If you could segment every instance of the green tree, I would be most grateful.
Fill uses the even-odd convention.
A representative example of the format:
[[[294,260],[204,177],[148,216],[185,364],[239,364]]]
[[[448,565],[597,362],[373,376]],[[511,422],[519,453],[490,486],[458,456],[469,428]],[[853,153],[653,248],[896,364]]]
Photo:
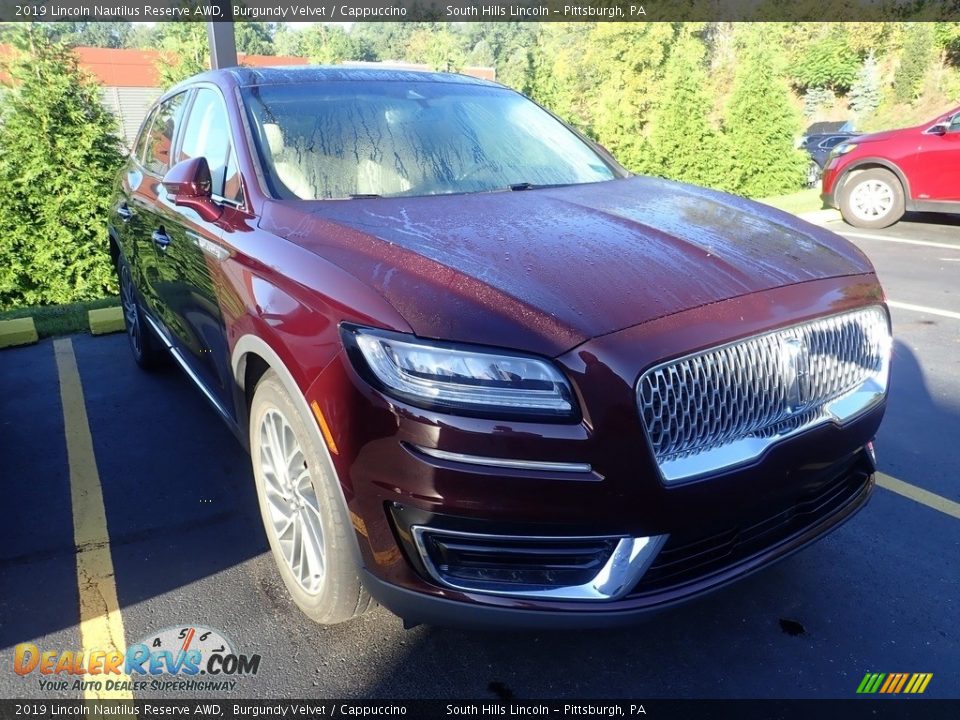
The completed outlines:
[[[750,27],[742,35],[743,43],[738,53],[739,62],[727,110],[724,127],[731,166],[729,178],[731,189],[749,197],[764,197],[783,193],[801,188],[807,163],[803,153],[795,149],[794,140],[800,129],[799,118],[792,104],[787,83],[780,78],[772,48],[760,29]]]
[[[908,23],[906,30],[906,36],[899,66],[894,77],[894,96],[898,102],[913,103],[918,97],[927,71],[933,58],[934,43],[933,24],[924,22]]]
[[[299,55],[307,57],[313,62],[326,65],[332,65],[351,60],[369,60],[373,59],[372,53],[363,41],[340,27],[320,24],[316,24],[299,32]]]
[[[870,52],[864,62],[848,95],[850,107],[860,121],[867,118],[874,113],[879,106],[882,98],[879,69],[874,53]]]
[[[825,106],[832,104],[835,100],[835,95],[829,88],[821,87],[809,87],[803,95],[803,101],[804,105],[803,110],[805,116],[809,118],[816,116],[819,111]]]
[[[28,304],[60,303],[95,298],[115,288],[107,245],[106,225],[115,175],[122,163],[114,120],[101,103],[99,85],[78,68],[77,59],[65,45],[55,42],[34,24],[19,28],[14,40],[18,50],[4,61],[3,70],[10,84],[0,108],[0,266],[0,308]]]
[[[693,36],[685,35],[675,44],[666,63],[660,103],[651,119],[650,147],[653,161],[653,174],[703,186],[722,186],[725,179],[720,137],[710,121],[712,102],[708,92],[709,83],[704,64],[704,48],[702,43]]]
[[[242,21],[234,23],[235,38],[238,51],[245,54],[264,55],[275,55],[273,40],[275,29],[275,25],[271,23],[248,21]]]
[[[209,69],[209,43],[205,22],[167,22],[159,24],[158,35],[158,45],[163,54],[157,65],[159,76],[164,86],[169,87],[191,76]]]
[[[431,69],[441,71],[457,71],[465,65],[467,55],[463,42],[463,36],[454,33],[444,25],[433,28],[422,28],[417,30],[410,36],[404,58],[412,62],[427,64]]]
[[[851,86],[855,79],[860,63],[858,55],[852,48],[842,26],[829,28],[826,34],[814,40],[800,49],[800,54],[793,64],[792,70],[797,86],[803,89],[816,88],[824,88],[843,93]]]
[[[492,47],[486,40],[480,39],[473,47],[466,59],[466,64],[479,67],[494,67],[496,61]]]

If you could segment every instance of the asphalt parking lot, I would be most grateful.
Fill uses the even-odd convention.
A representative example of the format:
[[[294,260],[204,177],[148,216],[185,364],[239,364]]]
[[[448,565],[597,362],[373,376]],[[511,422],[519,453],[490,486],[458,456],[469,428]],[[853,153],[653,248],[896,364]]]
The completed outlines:
[[[263,536],[247,457],[221,421],[175,366],[153,375],[140,372],[130,359],[125,337],[80,335],[0,353],[0,697],[82,697],[82,691],[41,689],[36,672],[23,678],[12,672],[14,645],[31,641],[42,649],[79,650],[95,631],[79,626],[80,612],[108,612],[107,630],[129,644],[170,627],[207,627],[221,630],[240,651],[263,656],[257,676],[239,677],[230,697],[417,698],[506,698],[815,697],[852,698],[865,672],[933,673],[923,697],[960,698],[960,483],[960,219],[912,217],[889,230],[861,232],[835,221],[826,225],[852,239],[874,261],[891,302],[896,340],[889,410],[876,442],[883,483],[866,509],[828,538],[758,575],[633,628],[599,632],[505,634],[422,627],[404,630],[398,618],[379,608],[353,623],[328,629],[312,625],[287,599]],[[78,581],[75,515],[94,511],[99,490],[110,539],[83,539],[80,555],[99,563],[108,547],[113,569],[105,583]],[[67,443],[91,444],[96,467],[79,468],[68,460]],[[71,471],[99,480],[84,497],[71,496]]]

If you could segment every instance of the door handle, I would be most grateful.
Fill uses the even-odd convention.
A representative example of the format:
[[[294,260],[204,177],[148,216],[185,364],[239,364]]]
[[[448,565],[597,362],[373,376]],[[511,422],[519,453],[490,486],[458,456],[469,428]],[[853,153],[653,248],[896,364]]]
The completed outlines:
[[[164,250],[169,246],[171,239],[166,233],[162,227],[152,232],[152,239],[154,243],[159,249]]]
[[[117,213],[121,218],[124,222],[128,222],[133,216],[133,212],[125,202],[117,208]]]

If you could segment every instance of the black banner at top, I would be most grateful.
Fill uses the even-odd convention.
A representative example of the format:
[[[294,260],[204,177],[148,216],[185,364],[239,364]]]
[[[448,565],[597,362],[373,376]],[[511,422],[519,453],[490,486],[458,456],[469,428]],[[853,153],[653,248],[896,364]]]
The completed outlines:
[[[370,22],[449,21],[453,22],[582,21],[611,22],[700,21],[851,21],[914,20],[929,21],[960,20],[960,0],[342,0],[338,3],[327,0],[0,0],[0,21],[29,21],[50,22],[73,21],[97,22],[120,21],[149,22],[193,21],[197,22],[245,20],[279,22]]]
[[[191,700],[55,700],[0,700],[0,720],[74,720],[87,718],[129,720],[314,720],[333,718],[348,720],[536,720],[593,720],[629,718],[651,720],[855,720],[956,720],[960,701],[928,700],[635,700],[490,700],[290,700],[286,699],[232,700],[212,696]]]

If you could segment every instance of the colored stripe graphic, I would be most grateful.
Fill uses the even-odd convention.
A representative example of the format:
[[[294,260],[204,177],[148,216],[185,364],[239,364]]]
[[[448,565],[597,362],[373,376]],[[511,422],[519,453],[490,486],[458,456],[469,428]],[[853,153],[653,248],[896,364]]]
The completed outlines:
[[[868,672],[864,676],[856,690],[856,694],[872,694],[876,693],[887,694],[923,694],[933,677],[932,673],[893,673],[889,674]]]

